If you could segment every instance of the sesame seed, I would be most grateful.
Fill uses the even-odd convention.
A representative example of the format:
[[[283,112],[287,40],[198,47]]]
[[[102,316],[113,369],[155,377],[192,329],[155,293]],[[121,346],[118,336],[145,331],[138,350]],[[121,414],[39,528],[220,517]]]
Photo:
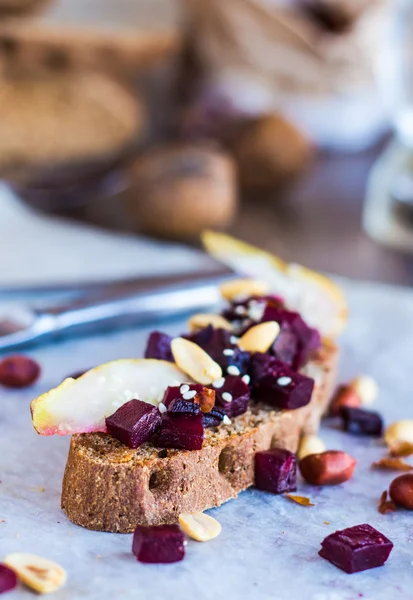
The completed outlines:
[[[248,304],[248,316],[254,321],[260,322],[263,317],[265,311],[266,303],[264,302],[260,302],[253,300]]]
[[[196,396],[197,392],[194,390],[186,392],[182,394],[182,396],[184,400],[190,400],[194,398]]]
[[[250,376],[247,374],[242,377],[243,382],[247,384],[248,386],[250,382]]]
[[[226,356],[232,356],[234,354],[234,350],[228,348],[223,350],[223,354]]]
[[[167,408],[163,402],[160,402],[158,406],[160,412],[163,413],[167,412]]]
[[[185,384],[180,387],[180,393],[183,394],[189,391],[190,389],[189,385]]]
[[[225,383],[225,379],[222,377],[213,381],[212,386],[217,389],[222,388]]]
[[[225,425],[230,425],[231,423],[231,421],[227,415],[225,415],[222,422]]]
[[[234,365],[230,365],[227,369],[227,373],[231,375],[239,376],[240,375],[240,371],[239,368]]]
[[[289,385],[292,381],[293,380],[289,377],[287,376],[283,376],[277,379],[277,384],[281,386],[285,386]]]
[[[222,394],[222,400],[226,402],[232,402],[233,399],[232,394],[228,393],[230,392],[225,392],[223,393]]]
[[[230,336],[229,340],[231,344],[237,345],[239,341],[239,338],[236,336]]]
[[[246,314],[247,313],[247,309],[243,306],[236,306],[234,310],[234,311],[237,315],[241,315],[242,316]]]

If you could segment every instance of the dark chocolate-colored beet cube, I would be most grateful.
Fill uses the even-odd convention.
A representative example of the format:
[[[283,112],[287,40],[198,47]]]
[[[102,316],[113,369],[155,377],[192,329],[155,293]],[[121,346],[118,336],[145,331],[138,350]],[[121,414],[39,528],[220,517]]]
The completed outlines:
[[[203,414],[203,424],[204,428],[213,427],[219,426],[222,422],[226,414],[224,410],[216,406],[209,412]]]
[[[377,530],[367,524],[362,524],[332,533],[323,540],[321,549],[318,554],[347,573],[353,573],[381,566],[386,562],[393,547],[393,543]]]
[[[297,355],[299,351],[299,343],[296,334],[291,330],[289,326],[281,325],[280,332],[270,350],[270,351],[275,357],[293,367],[295,363]]]
[[[184,396],[192,395],[192,400],[198,394],[202,393],[204,387],[200,384],[191,384],[182,384],[178,386],[169,386],[166,390],[162,402],[168,409],[172,401],[180,399],[185,400],[191,399],[189,397],[185,398]],[[195,392],[195,394],[192,393]]]
[[[0,594],[10,591],[16,587],[18,582],[17,577],[14,571],[4,564],[0,564]]]
[[[358,408],[346,406],[342,406],[340,410],[344,430],[354,434],[380,437],[383,430],[383,422],[379,413]]]
[[[183,400],[181,397],[171,401],[168,407],[168,413],[171,415],[183,415],[181,414],[195,415],[199,414],[200,410],[200,406],[191,400]]]
[[[202,447],[204,436],[203,417],[201,413],[195,415],[179,414],[173,415],[166,413],[163,418],[161,427],[154,441],[155,445],[161,448],[170,448],[190,450],[200,450]]]
[[[241,350],[236,344],[231,341],[232,336],[231,332],[221,328],[215,328],[209,326],[186,337],[201,347],[213,360],[219,364],[225,373],[230,366],[236,367],[241,375],[246,374],[249,368],[250,353]]]
[[[150,526],[147,527],[138,525],[134,531],[133,538],[132,550],[138,561],[145,563],[171,563],[181,561],[185,555],[184,535],[177,524],[172,525]]]
[[[137,448],[150,439],[161,424],[162,418],[158,408],[148,403],[136,399],[128,402],[123,405],[113,414],[105,419],[108,433],[131,448]]]
[[[144,356],[148,359],[154,359],[165,360],[171,362],[175,362],[172,354],[171,347],[172,337],[162,332],[155,331],[150,334],[148,340],[147,345]]]
[[[275,358],[268,355],[258,353],[252,356],[251,378],[253,385],[253,390],[252,395],[255,400],[267,403],[277,408],[293,410],[306,405],[310,402],[314,386],[314,380],[293,370],[283,362]]]
[[[244,382],[240,376],[228,375],[225,379],[224,385],[219,388],[215,388],[216,398],[216,406],[221,409],[231,418],[238,416],[246,412],[248,408],[250,397],[250,390],[248,385]]]
[[[272,493],[279,494],[296,490],[296,483],[297,463],[295,454],[287,450],[278,448],[267,450],[255,453],[255,485],[258,489]]]

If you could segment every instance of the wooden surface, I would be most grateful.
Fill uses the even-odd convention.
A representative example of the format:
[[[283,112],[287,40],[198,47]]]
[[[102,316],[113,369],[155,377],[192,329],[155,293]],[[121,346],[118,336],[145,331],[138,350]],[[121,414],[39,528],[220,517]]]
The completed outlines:
[[[243,200],[240,213],[231,230],[233,234],[273,252],[290,261],[294,261],[315,268],[358,279],[372,280],[413,286],[413,256],[394,251],[371,240],[364,232],[361,225],[361,218],[365,187],[369,169],[382,149],[381,147],[365,153],[352,155],[320,155],[306,172],[292,185],[266,199],[257,196]]]

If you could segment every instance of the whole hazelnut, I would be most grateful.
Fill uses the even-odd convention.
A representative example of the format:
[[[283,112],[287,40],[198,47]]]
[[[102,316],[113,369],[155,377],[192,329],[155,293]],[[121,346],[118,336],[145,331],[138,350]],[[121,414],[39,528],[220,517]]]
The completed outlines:
[[[361,399],[356,390],[349,385],[340,385],[337,389],[331,401],[330,408],[330,416],[338,416],[342,407],[359,408],[362,403]]]
[[[413,510],[413,473],[406,473],[395,478],[392,482],[389,489],[389,493],[392,500],[397,504],[406,509]]]
[[[356,459],[344,452],[340,451],[327,451],[321,453],[308,455],[299,461],[299,469],[304,479],[309,483],[315,485],[334,485],[342,483],[350,479],[352,476],[357,463]]]

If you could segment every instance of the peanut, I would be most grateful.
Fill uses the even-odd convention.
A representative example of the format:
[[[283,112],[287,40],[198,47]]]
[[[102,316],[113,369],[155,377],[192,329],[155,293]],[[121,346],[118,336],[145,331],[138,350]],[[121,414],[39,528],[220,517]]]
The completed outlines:
[[[280,331],[280,327],[278,323],[274,321],[268,321],[270,322],[265,322],[252,327],[242,336],[238,342],[238,346],[243,350],[253,353],[258,352],[264,353],[267,352],[274,342]]]
[[[330,412],[331,416],[338,416],[342,407],[346,406],[347,407],[359,408],[361,405],[361,399],[354,389],[347,385],[342,385],[338,387],[332,399],[330,406]]]
[[[356,459],[344,452],[340,451],[327,451],[322,453],[308,455],[299,461],[299,469],[304,479],[309,483],[315,485],[334,485],[342,483],[350,479],[352,476],[357,463]]]
[[[393,480],[390,486],[389,493],[392,500],[397,504],[404,508],[409,510],[413,510],[413,474],[409,473],[408,474],[404,474],[397,477]]]
[[[211,325],[215,328],[218,329],[232,330],[232,326],[230,322],[220,315],[204,313],[199,313],[201,314],[196,314],[191,317],[188,322],[189,329],[191,332],[195,332],[205,328]]]
[[[350,388],[354,390],[361,400],[361,404],[367,406],[373,404],[376,399],[378,395],[379,389],[377,382],[371,377],[366,375],[360,375],[352,380],[350,383]]]
[[[298,459],[302,459],[309,455],[314,454],[318,454],[324,452],[326,449],[324,442],[318,437],[314,435],[307,435],[302,437],[300,443],[299,448],[297,454]]]
[[[191,514],[185,513],[179,516],[179,523],[183,531],[192,538],[198,541],[204,542],[213,539],[219,535],[222,529],[221,525],[218,521],[211,517],[202,513],[195,513]]]
[[[237,280],[232,280],[225,283],[220,286],[220,292],[223,298],[229,301],[239,298],[246,298],[252,296],[261,296],[266,294],[270,291],[270,287],[267,282],[250,279],[235,279]]]
[[[178,367],[187,374],[195,381],[204,385],[210,385],[213,381],[222,377],[222,369],[201,347],[194,343],[183,338],[177,337],[172,340],[171,349],[174,359]]]
[[[4,563],[15,572],[21,581],[34,590],[39,593],[49,593],[55,591],[65,584],[67,576],[65,570],[59,565],[45,558],[33,554],[21,553],[13,553],[5,557]]]
[[[384,437],[386,443],[392,453],[396,455],[399,454],[409,454],[402,451],[409,446],[413,448],[413,420],[406,420],[408,419],[394,422],[385,430]]]

